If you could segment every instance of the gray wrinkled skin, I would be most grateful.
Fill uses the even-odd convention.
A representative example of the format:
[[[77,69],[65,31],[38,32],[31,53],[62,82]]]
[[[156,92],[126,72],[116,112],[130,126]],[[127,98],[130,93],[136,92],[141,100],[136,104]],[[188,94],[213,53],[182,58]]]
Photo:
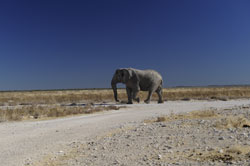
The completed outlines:
[[[147,103],[151,103],[150,102],[153,92],[157,93],[159,98],[158,103],[163,103],[162,94],[162,86],[163,82],[162,77],[157,71],[153,70],[142,70],[131,68],[121,68],[116,70],[113,76],[111,83],[112,88],[114,93],[114,97],[117,102],[119,102],[117,94],[117,89],[116,84],[118,83],[122,83],[126,85],[126,90],[128,98],[128,104],[132,104],[134,100],[138,102],[139,104],[140,100],[138,96],[137,98],[137,95],[140,90],[143,91],[149,91],[148,96],[146,100],[143,102]]]

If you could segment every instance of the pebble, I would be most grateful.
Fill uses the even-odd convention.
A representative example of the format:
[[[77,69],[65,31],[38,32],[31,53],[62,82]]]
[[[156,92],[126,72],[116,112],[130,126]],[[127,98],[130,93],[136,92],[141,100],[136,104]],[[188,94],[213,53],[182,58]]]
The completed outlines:
[[[148,159],[146,155],[144,158],[143,156],[143,161],[147,161]]]
[[[205,122],[205,120],[202,120],[198,123],[200,124],[204,124]]]
[[[245,137],[248,137],[248,134],[246,133],[241,134]]]
[[[172,147],[167,145],[165,145],[165,148],[170,149],[172,149]]]
[[[159,161],[160,159],[161,161],[162,157],[159,153],[158,158]]]
[[[161,127],[167,127],[167,125],[166,124],[162,124]]]
[[[224,137],[220,137],[217,139],[221,140],[225,140],[225,138]]]
[[[167,152],[169,153],[173,153],[173,150],[168,150]]]
[[[114,162],[114,164],[119,164],[120,163],[119,160],[116,159]]]

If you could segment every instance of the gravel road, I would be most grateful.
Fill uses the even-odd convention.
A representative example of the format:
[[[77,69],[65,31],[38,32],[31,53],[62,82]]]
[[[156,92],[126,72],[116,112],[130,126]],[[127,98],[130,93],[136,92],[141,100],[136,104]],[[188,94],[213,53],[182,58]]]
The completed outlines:
[[[40,121],[12,122],[8,122],[0,123],[0,165],[6,166],[35,165],[39,164],[46,165],[46,158],[57,155],[63,154],[70,150],[68,145],[71,145],[78,142],[83,143],[109,132],[121,127],[122,126],[126,126],[133,125],[146,119],[170,114],[171,113],[181,113],[212,108],[222,109],[245,105],[250,105],[250,100],[248,99],[240,100],[218,101],[169,101],[162,104],[158,104],[154,103],[150,104],[142,104],[126,105],[127,107],[119,110],[103,112],[95,114],[64,118],[52,120]]]

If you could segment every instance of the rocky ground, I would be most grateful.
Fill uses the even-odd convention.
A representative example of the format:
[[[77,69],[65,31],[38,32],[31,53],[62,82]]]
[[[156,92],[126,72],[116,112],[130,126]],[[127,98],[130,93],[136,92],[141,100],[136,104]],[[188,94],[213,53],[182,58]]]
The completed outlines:
[[[160,116],[156,118],[146,119],[140,122],[136,122],[121,126],[111,131],[86,142],[73,142],[67,146],[71,152],[64,153],[63,151],[52,157],[47,160],[46,165],[62,165],[81,166],[100,165],[105,166],[115,165],[128,166],[141,165],[164,166],[181,165],[183,166],[188,165],[192,166],[199,165],[219,165],[217,166],[229,165],[250,166],[250,109],[249,105],[245,105],[224,109],[210,109],[202,111],[194,111],[189,113],[179,114],[172,114],[168,116]]]

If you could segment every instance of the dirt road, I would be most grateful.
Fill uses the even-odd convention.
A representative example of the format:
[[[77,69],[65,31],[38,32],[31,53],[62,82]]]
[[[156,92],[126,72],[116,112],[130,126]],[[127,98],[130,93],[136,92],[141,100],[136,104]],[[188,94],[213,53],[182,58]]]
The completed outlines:
[[[164,115],[171,113],[179,113],[197,110],[202,110],[210,108],[227,108],[235,106],[248,105],[250,104],[250,100],[231,100],[229,101],[169,101],[162,104],[140,104],[128,105],[128,107],[115,111],[111,111],[90,115],[86,115],[52,120],[42,121],[14,122],[10,122],[0,123],[0,165],[17,166],[28,164],[36,163],[43,159],[47,156],[54,153],[62,153],[66,150],[65,147],[73,142],[83,142],[91,138],[109,131],[110,130],[120,127],[121,125],[138,122],[148,118]]]

